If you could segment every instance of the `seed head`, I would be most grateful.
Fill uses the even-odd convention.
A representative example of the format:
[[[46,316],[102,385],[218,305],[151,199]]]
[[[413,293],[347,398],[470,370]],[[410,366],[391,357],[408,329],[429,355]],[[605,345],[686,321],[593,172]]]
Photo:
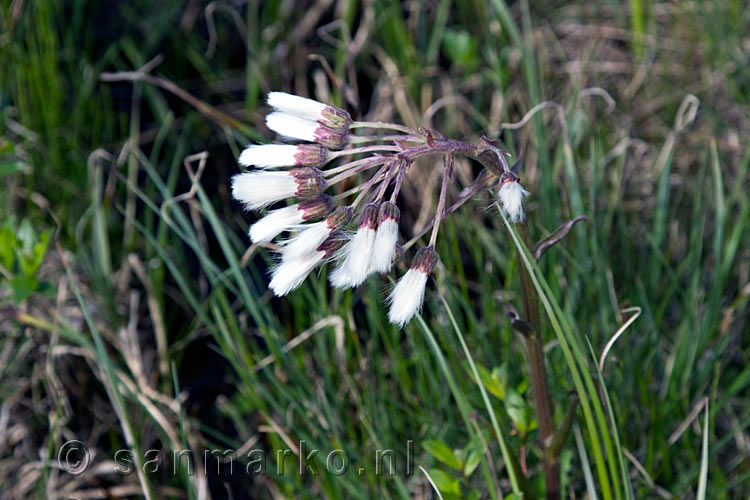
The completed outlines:
[[[407,273],[399,280],[389,296],[390,306],[388,316],[390,322],[402,327],[422,308],[427,279],[437,263],[438,259],[437,255],[432,247],[423,247],[417,252]]]
[[[501,177],[499,193],[499,198],[503,211],[511,222],[516,223],[524,220],[524,214],[523,201],[530,193],[523,188],[520,183],[517,176],[511,172],[507,172]]]
[[[369,265],[371,272],[389,272],[396,252],[396,248],[398,237],[398,226],[400,218],[400,211],[394,202],[384,202],[380,205],[379,212],[379,224],[376,233],[374,246]]]
[[[340,263],[331,274],[330,281],[336,288],[345,288],[354,287],[364,282],[371,272],[369,264],[373,250],[378,219],[378,204],[369,204],[363,208],[357,230],[352,238],[342,248],[340,254]]]

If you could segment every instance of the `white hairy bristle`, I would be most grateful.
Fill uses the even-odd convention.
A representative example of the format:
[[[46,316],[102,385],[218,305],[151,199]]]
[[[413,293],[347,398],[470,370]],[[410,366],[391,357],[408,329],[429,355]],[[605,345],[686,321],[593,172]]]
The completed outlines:
[[[369,264],[371,272],[389,272],[396,252],[396,246],[398,238],[398,225],[395,220],[389,218],[380,223],[376,232],[375,240]]]
[[[499,192],[499,197],[503,211],[510,221],[514,223],[524,220],[524,212],[523,201],[530,193],[523,188],[519,182],[515,181],[506,181],[501,186]]]
[[[276,110],[310,120],[315,121],[322,118],[322,114],[327,106],[324,104],[314,100],[282,92],[269,92],[267,99],[268,104]]]
[[[304,211],[298,209],[298,205],[293,205],[272,211],[252,225],[249,231],[249,235],[253,243],[265,243],[269,242],[279,234],[303,222]]]
[[[325,252],[319,252],[315,252],[292,258],[283,258],[280,263],[276,266],[272,272],[272,278],[269,287],[276,296],[282,296],[287,294],[300,286],[312,270],[322,262]]]
[[[293,166],[296,164],[295,159],[295,155],[298,151],[295,145],[266,144],[268,145],[250,145],[242,152],[238,160],[240,164],[247,167],[252,166],[260,168],[271,168],[289,166]]]
[[[287,113],[277,111],[266,116],[266,123],[267,127],[280,135],[289,138],[312,142],[315,142],[315,132],[319,125],[317,122],[306,119]]]
[[[398,281],[389,296],[388,301],[390,305],[388,316],[390,322],[402,327],[419,311],[422,305],[428,275],[418,269],[413,268],[408,270],[404,276]]]
[[[359,228],[351,239],[342,249],[340,255],[340,262],[334,271],[330,274],[330,280],[334,287],[343,289],[357,286],[364,282],[371,272],[369,265],[375,241],[376,231],[367,225]]]
[[[301,231],[291,238],[281,243],[282,246],[281,251],[282,259],[292,259],[302,257],[314,253],[319,246],[330,236],[331,230],[328,226],[325,220],[323,221],[303,226]]]
[[[287,172],[271,171],[257,171],[235,175],[232,179],[232,197],[243,203],[246,209],[258,209],[278,201],[294,196],[297,190],[297,183],[295,178]]]

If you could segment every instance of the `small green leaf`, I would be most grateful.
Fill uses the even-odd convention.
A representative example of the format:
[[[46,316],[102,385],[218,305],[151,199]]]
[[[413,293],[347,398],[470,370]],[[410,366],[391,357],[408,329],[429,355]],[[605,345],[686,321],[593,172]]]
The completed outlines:
[[[10,283],[15,304],[19,304],[25,300],[32,293],[38,288],[39,284],[37,280],[32,276],[27,276],[20,274],[15,276],[11,279]]]
[[[478,500],[481,498],[481,494],[479,490],[475,489],[472,489],[466,497],[465,496],[466,500]]]
[[[442,495],[446,498],[460,498],[461,494],[459,480],[439,469],[429,469],[429,475]]]
[[[46,252],[50,237],[52,231],[48,231],[40,235],[40,240],[34,243],[29,254],[23,257],[20,261],[20,268],[23,273],[28,276],[33,276],[41,265],[44,256]]]
[[[482,383],[488,391],[502,401],[505,397],[507,386],[507,369],[505,365],[495,368],[491,373],[483,366],[477,363],[476,366]]]
[[[422,447],[435,458],[441,462],[457,470],[461,471],[463,468],[461,461],[457,458],[454,452],[445,444],[439,441],[433,440],[422,442]]]
[[[537,423],[533,416],[532,408],[526,402],[521,395],[514,391],[509,390],[506,396],[505,403],[506,411],[516,427],[522,435],[526,435],[537,427]]]
[[[479,465],[481,461],[481,456],[479,451],[473,449],[469,449],[466,454],[466,458],[464,462],[464,468],[463,472],[465,477],[469,478]]]

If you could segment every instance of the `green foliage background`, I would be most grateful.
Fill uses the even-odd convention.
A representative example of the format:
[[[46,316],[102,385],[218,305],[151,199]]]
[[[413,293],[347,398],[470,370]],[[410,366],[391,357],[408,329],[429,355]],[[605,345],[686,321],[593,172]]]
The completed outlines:
[[[328,289],[325,269],[286,299],[274,299],[265,288],[270,252],[249,247],[245,233],[253,217],[229,199],[228,180],[238,169],[235,159],[247,142],[273,140],[263,125],[265,92],[279,89],[330,101],[363,116],[432,127],[464,141],[498,136],[515,155],[523,154],[532,238],[537,241],[574,216],[587,215],[563,242],[545,254],[534,269],[544,300],[544,336],[556,422],[561,422],[575,391],[601,406],[601,416],[579,411],[562,453],[564,493],[573,498],[745,498],[750,494],[749,407],[750,188],[750,10],[742,0],[680,2],[376,1],[50,1],[0,0],[0,463],[0,491],[9,498],[73,496],[84,491],[113,496],[271,498],[430,498],[434,491],[420,469],[406,473],[408,443],[413,442],[413,465],[424,467],[445,498],[512,498],[514,487],[500,445],[523,462],[527,496],[543,496],[541,462],[522,343],[504,314],[503,301],[519,305],[518,256],[513,238],[487,194],[450,217],[437,244],[441,263],[429,285],[424,314],[401,332],[387,323],[382,299],[389,280],[377,278],[346,294]],[[246,457],[237,459],[233,473],[172,473],[172,449],[263,450],[271,474],[245,474]],[[405,236],[410,237],[423,205],[436,203],[431,164],[415,166],[401,201]],[[117,476],[104,468],[120,448],[161,451],[168,466],[155,472]],[[103,467],[74,478],[54,467],[61,444],[79,438]],[[314,465],[320,474],[277,473],[277,452],[300,446],[321,450]],[[352,463],[346,475],[325,472],[326,454],[341,448]],[[394,449],[396,474],[376,474],[375,452]],[[597,362],[607,342],[634,312],[641,312],[612,347],[601,374]],[[459,181],[468,182],[478,167],[461,163]],[[577,387],[572,367],[589,377],[593,384]],[[581,353],[572,363],[564,354],[566,341]],[[131,74],[146,65],[156,82]],[[299,466],[296,455],[284,463],[293,471]],[[205,159],[200,179],[191,176]]]

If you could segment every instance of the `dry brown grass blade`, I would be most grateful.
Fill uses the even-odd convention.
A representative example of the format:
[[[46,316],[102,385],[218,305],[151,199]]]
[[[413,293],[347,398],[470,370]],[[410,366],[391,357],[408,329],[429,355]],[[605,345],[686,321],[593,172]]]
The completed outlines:
[[[708,403],[708,397],[704,397],[700,399],[686,419],[682,422],[669,438],[667,442],[670,446],[673,445],[696,419],[700,413],[700,412]]]
[[[644,466],[637,460],[635,456],[630,453],[627,449],[623,448],[623,452],[628,459],[630,461],[646,482],[649,487],[661,497],[668,500],[676,497],[671,493],[657,484],[655,482],[648,473]]]
[[[166,329],[160,306],[157,299],[152,285],[146,272],[145,267],[139,257],[132,252],[128,257],[128,263],[133,271],[146,290],[147,298],[147,304],[153,325],[155,341],[159,358],[158,364],[159,370],[159,374],[163,377],[167,377],[169,373],[168,354],[167,350],[168,348]]]
[[[574,225],[578,222],[589,219],[587,216],[579,216],[566,222],[561,225],[548,236],[538,242],[533,253],[535,259],[537,262],[545,252],[558,243],[567,236]]]
[[[156,86],[173,94],[189,104],[213,121],[222,128],[227,127],[247,132],[250,130],[238,120],[222,112],[216,108],[199,99],[166,78],[154,76],[148,73],[160,61],[159,56],[139,69],[134,71],[112,72],[103,72],[100,76],[100,80],[105,82],[142,81]]]
[[[307,340],[312,337],[312,335],[321,330],[328,327],[333,327],[334,330],[337,352],[340,359],[344,358],[343,348],[345,331],[344,333],[345,324],[344,320],[340,316],[334,315],[317,321],[314,325],[295,337],[281,348],[281,352],[287,353]],[[274,362],[274,355],[268,355],[252,367],[252,371],[256,372],[268,366]]]
[[[623,314],[632,312],[634,313],[612,336],[605,346],[599,360],[599,369],[603,374],[605,361],[608,354],[614,344],[625,331],[640,315],[642,311],[640,307],[631,307],[622,310],[619,314]]]

